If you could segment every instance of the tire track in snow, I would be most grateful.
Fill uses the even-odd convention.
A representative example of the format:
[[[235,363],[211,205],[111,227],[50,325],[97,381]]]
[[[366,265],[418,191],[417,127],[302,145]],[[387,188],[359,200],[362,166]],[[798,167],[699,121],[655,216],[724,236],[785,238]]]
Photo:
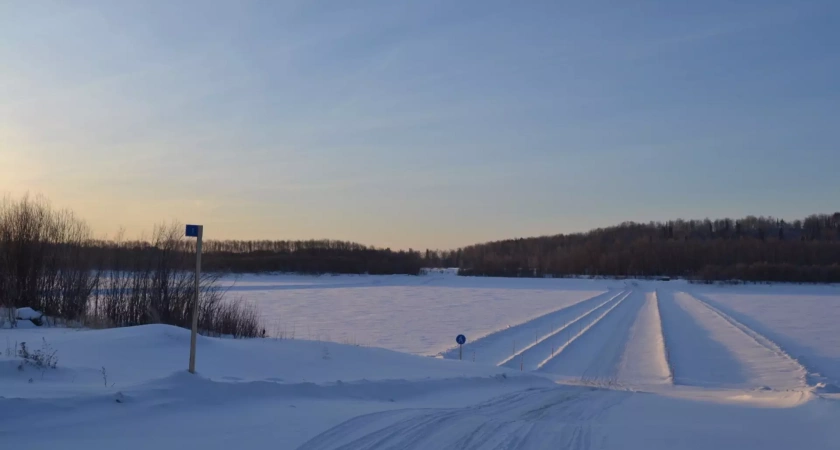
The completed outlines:
[[[549,340],[557,335],[561,336],[565,333],[570,334],[570,331],[576,328],[582,329],[581,323],[588,317],[596,313],[596,311],[601,310],[626,292],[622,291],[612,296],[609,299],[589,310],[584,312],[575,318],[565,323],[565,325],[543,336],[534,342],[514,353],[509,357],[498,363],[499,366],[513,367],[518,365],[517,361],[521,359],[527,354],[529,361],[533,361],[532,354],[547,353],[545,349],[553,344]],[[536,361],[543,361],[544,355]]]
[[[538,364],[538,370],[578,378],[590,382],[614,384],[620,359],[626,345],[627,337],[644,299],[640,292],[631,291],[598,316],[561,348],[559,352]]]
[[[633,294],[628,301],[624,302],[624,307],[616,310],[616,312],[612,317],[601,323],[601,335],[595,334],[590,335],[591,342],[595,344],[595,351],[591,353],[595,357],[583,373],[581,380],[599,384],[618,385],[622,358],[626,354],[630,340],[632,328],[639,315],[645,300],[644,294],[640,291]],[[604,340],[604,331],[609,331],[608,337]],[[585,344],[583,339],[580,343],[582,349]]]
[[[473,341],[469,341],[463,348],[463,358],[470,361],[474,356],[476,361],[500,365],[512,355],[520,352],[522,348],[530,346],[556,331],[564,325],[600,304],[607,298],[615,296],[615,291],[608,291],[587,298],[578,302],[563,307],[533,319],[486,335]],[[456,347],[443,353],[443,357],[449,359],[457,359],[459,354],[458,348]]]
[[[659,322],[659,333],[661,334],[663,351],[669,374],[669,383],[674,385],[674,376],[673,365],[671,360],[669,343],[664,330],[665,325],[662,316],[662,308],[659,296],[659,290],[655,290],[657,314]]]
[[[580,387],[565,386],[531,390],[505,395],[477,405],[463,408],[437,409],[409,409],[376,413],[362,416],[349,420],[313,438],[301,446],[300,450],[351,449],[369,450],[398,448],[403,449],[463,449],[508,448],[529,449],[560,448],[582,450],[593,448],[603,448],[606,438],[599,425],[608,411],[633,394],[626,392]]]

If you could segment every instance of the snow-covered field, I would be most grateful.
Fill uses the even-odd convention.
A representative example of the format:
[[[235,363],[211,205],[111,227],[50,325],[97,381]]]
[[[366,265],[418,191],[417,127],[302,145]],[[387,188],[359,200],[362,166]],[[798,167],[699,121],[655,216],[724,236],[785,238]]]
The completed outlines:
[[[261,311],[268,335],[311,340],[321,340],[381,347],[403,352],[433,355],[452,347],[457,334],[464,333],[468,338],[482,336],[512,325],[516,325],[606,292],[612,285],[616,288],[623,286],[622,282],[599,282],[588,280],[565,280],[561,283],[545,279],[511,279],[459,277],[451,274],[432,274],[424,276],[336,276],[248,275],[222,280],[231,298],[241,298],[256,303]]]
[[[232,282],[229,295],[256,302],[284,339],[242,340],[200,338],[198,350],[198,375],[186,374],[189,332],[164,325],[98,331],[36,328],[0,330],[0,344],[8,349],[0,358],[0,443],[3,448],[111,448],[448,449],[570,448],[577,449],[839,449],[840,391],[840,289],[836,286],[700,286],[680,282],[467,278],[433,274],[420,277],[353,277],[247,276]],[[31,351],[47,344],[57,353],[57,368],[40,369],[16,356],[14,349],[24,340]],[[453,339],[459,332],[468,335],[461,362]]]

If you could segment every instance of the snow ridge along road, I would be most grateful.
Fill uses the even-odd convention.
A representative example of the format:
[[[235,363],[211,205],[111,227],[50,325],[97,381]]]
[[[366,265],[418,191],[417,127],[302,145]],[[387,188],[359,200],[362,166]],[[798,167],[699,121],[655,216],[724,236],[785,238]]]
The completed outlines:
[[[806,371],[802,366],[764,338],[757,339],[755,333],[704,302],[685,292],[675,292],[662,290],[660,294],[660,307],[666,341],[675,384],[693,386],[785,390],[806,389]]]
[[[620,385],[626,387],[637,387],[672,384],[673,374],[667,358],[659,304],[656,292],[637,287],[637,290],[624,290],[600,295],[509,329],[494,333],[465,347],[465,358],[470,359],[479,352],[501,358],[499,366],[526,371],[539,371],[560,376],[565,379],[581,380],[591,384]],[[544,334],[537,331],[542,325],[560,323]],[[534,340],[519,348],[521,341],[530,338]]]
[[[479,362],[501,365],[508,361],[512,355],[516,355],[553,335],[567,324],[587,314],[594,309],[618,296],[613,290],[591,297],[541,316],[529,321],[503,329],[468,342],[463,347],[463,359]],[[457,346],[443,353],[442,356],[447,359],[457,359],[459,354]]]
[[[770,387],[776,386],[780,389],[801,389],[807,385],[807,369],[795,359],[788,354],[776,343],[748,327],[704,300],[698,295],[686,294],[691,298],[698,302],[716,314],[749,338],[766,351],[751,349],[755,352],[760,352],[761,356],[749,354],[743,355],[751,363],[752,369],[759,375],[759,381],[767,381]],[[746,344],[738,350],[743,351],[748,348]]]
[[[540,364],[539,370],[568,378],[579,379],[589,383],[612,385],[617,384],[619,366],[634,322],[645,300],[644,293],[640,291],[631,291],[589,324],[557,354]]]
[[[618,370],[618,384],[638,386],[657,384],[673,384],[673,375],[666,354],[666,350],[659,308],[658,294],[654,292],[645,292],[645,301],[631,329],[625,349]]]
[[[556,338],[547,339],[521,353],[515,358],[509,360],[505,363],[505,367],[516,368],[523,370],[538,370],[548,361],[567,348],[569,344],[582,335],[595,323],[624,300],[630,293],[623,291],[608,300],[570,322],[566,325],[556,334]]]
[[[619,297],[626,293],[622,291],[600,304],[578,316],[570,321],[566,321],[564,325],[541,337],[534,342],[517,351],[509,357],[498,363],[497,365],[502,366],[513,367],[517,365],[519,361],[523,360],[527,353],[530,365],[534,360],[531,355],[538,355],[545,352],[545,348],[549,346],[559,351],[565,341],[560,340],[565,336],[567,340],[571,338],[571,333],[575,330],[581,330],[586,319],[594,315],[598,311],[605,309],[608,304],[612,304]],[[556,336],[560,339],[550,339]],[[600,300],[603,296],[598,297]]]
[[[748,329],[762,340],[802,365],[807,372],[807,383],[823,393],[840,393],[840,333],[838,333],[840,295],[839,286],[809,287],[814,290],[806,295],[791,295],[783,291],[776,295],[764,297],[753,294],[707,292],[703,294],[694,293],[693,295]],[[800,287],[786,286],[786,290]]]
[[[490,334],[464,347],[464,358],[494,363],[503,367],[525,371],[537,371],[555,376],[561,380],[627,388],[651,388],[670,384],[731,389],[767,389],[779,391],[807,389],[807,370],[772,341],[739,322],[714,306],[687,292],[644,285],[633,285],[633,290],[612,291],[598,295],[516,326]],[[457,352],[449,351],[444,356],[449,358],[457,357]]]

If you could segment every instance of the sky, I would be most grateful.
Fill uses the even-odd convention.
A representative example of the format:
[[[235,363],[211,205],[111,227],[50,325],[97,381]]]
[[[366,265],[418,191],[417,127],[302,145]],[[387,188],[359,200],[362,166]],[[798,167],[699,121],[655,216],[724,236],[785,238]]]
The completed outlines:
[[[86,219],[99,237],[110,237],[122,227],[128,236],[142,236],[160,222],[201,223],[207,239],[341,239],[390,248],[445,249],[496,239],[581,231],[622,222],[755,215],[789,218],[840,210],[840,81],[840,1],[528,1],[465,0],[379,1],[47,1],[0,0],[0,195],[41,194]]]

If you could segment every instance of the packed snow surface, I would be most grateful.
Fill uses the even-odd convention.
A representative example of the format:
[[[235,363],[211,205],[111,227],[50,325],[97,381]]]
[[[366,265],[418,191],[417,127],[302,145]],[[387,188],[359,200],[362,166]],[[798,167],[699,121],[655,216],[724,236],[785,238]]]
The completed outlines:
[[[29,307],[19,308],[16,311],[16,318],[20,320],[25,320],[40,319],[43,314]]]
[[[36,449],[254,448],[303,449],[737,449],[835,449],[840,441],[838,390],[840,375],[840,331],[831,321],[840,318],[840,290],[835,286],[701,286],[678,282],[461,278],[443,272],[417,277],[353,277],[249,276],[227,281],[229,295],[257,302],[269,321],[288,324],[281,338],[246,340],[199,337],[196,375],[187,373],[189,331],[162,325],[103,330],[33,328],[0,330],[0,425],[1,447]],[[57,368],[40,368],[32,358],[22,358],[17,351],[24,341],[27,349],[55,355]],[[469,341],[459,350],[453,340],[458,333],[467,334]]]

